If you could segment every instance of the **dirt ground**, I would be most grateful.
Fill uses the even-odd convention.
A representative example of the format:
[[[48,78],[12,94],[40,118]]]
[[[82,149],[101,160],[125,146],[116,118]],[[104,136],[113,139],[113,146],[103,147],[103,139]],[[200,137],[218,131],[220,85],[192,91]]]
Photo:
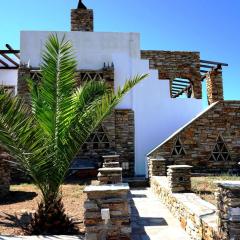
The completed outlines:
[[[191,178],[192,184],[192,191],[199,195],[201,198],[215,205],[216,205],[215,192],[217,188],[215,181],[228,181],[226,180],[235,181],[240,181],[240,176],[222,175],[218,176],[211,176],[197,177],[193,177]]]
[[[22,230],[21,226],[25,226],[28,221],[29,223],[29,214],[35,211],[40,200],[40,196],[39,192],[35,186],[31,184],[23,184],[19,185],[12,185],[10,194],[4,199],[0,201],[0,235],[24,235],[24,231]],[[84,212],[83,206],[86,196],[83,192],[84,185],[74,184],[67,184],[62,187],[63,196],[63,200],[66,211],[69,216],[74,219],[78,226],[80,231],[83,232],[83,210]]]

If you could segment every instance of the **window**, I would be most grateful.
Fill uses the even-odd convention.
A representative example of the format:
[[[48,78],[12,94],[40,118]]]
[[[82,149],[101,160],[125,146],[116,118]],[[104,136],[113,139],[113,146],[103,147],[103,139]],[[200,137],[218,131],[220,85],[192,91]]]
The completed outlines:
[[[129,162],[122,162],[122,169],[125,170],[129,170]]]
[[[177,138],[177,139],[174,146],[172,153],[172,156],[182,156],[186,154],[182,144],[180,138]]]
[[[222,137],[220,135],[217,140],[217,142],[213,150],[209,159],[211,161],[231,161],[231,157],[224,141]]]

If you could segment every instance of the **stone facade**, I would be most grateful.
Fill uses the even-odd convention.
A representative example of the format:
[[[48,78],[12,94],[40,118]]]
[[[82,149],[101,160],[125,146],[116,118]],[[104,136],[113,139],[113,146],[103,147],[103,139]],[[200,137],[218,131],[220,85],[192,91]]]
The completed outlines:
[[[218,191],[216,196],[217,200],[218,226],[221,238],[221,240],[236,240],[240,239],[240,182],[226,182],[222,181],[224,182],[218,182]]]
[[[101,167],[103,162],[102,156],[104,155],[115,154],[116,152],[120,154],[120,166],[124,165],[123,172],[124,176],[134,176],[134,112],[129,109],[120,110],[116,110],[102,122],[101,126],[90,137],[82,147],[76,159],[77,160],[91,160],[97,167]],[[80,70],[76,71],[76,79],[78,86],[82,84],[86,81],[92,80],[96,81],[100,80],[104,80],[110,88],[114,88],[114,68],[113,64],[108,64],[104,63],[102,69],[96,70]],[[30,97],[28,91],[28,87],[25,79],[32,77],[35,81],[40,82],[41,80],[41,71],[29,69],[25,66],[21,66],[19,69],[18,78],[18,95],[24,98],[28,103]]]
[[[192,167],[188,165],[169,165],[168,168],[167,172],[168,184],[170,188],[170,189],[173,193],[182,192],[190,192],[191,190],[191,169]]]
[[[131,238],[130,208],[128,200],[129,188],[128,184],[117,184],[113,185],[90,186],[86,187],[84,191],[87,195],[87,199],[84,205],[85,209],[84,219],[84,223],[86,231],[86,240],[99,240],[103,239],[116,240],[130,240]],[[109,210],[110,219],[105,219],[101,213],[103,209],[108,212]]]
[[[128,163],[127,167],[123,167],[123,176],[133,176],[134,174],[134,148],[135,150],[134,139],[135,134],[134,127],[134,111],[130,109],[124,109],[118,110],[120,109],[116,110],[115,111],[115,129],[116,147],[116,151],[120,156],[120,165],[122,166],[126,165],[123,163]]]
[[[151,180],[151,188],[153,191],[167,207],[173,215],[175,217],[180,221],[182,227],[188,234],[192,240],[222,240],[219,235],[217,224],[217,220],[216,207],[213,205],[201,199],[200,197],[193,193],[172,193],[168,183],[167,177],[158,177],[154,176]]]
[[[178,164],[185,164],[193,166],[193,171],[198,172],[215,172],[238,171],[239,166],[238,165],[240,153],[240,141],[239,143],[240,135],[240,101],[220,101],[210,106],[207,110],[175,133],[151,152],[147,157],[154,158],[163,157],[167,160],[167,165]]]
[[[159,71],[159,79],[168,79],[172,81],[176,78],[181,78],[190,80],[192,84],[193,97],[197,99],[202,99],[202,90],[200,70],[200,52],[172,51],[164,51],[146,50],[142,50],[141,55],[142,59],[148,59],[150,63],[150,68],[155,69]]]
[[[84,31],[93,32],[94,30],[94,19],[93,10],[91,9],[72,9],[71,12],[71,31]]]
[[[209,105],[215,102],[219,101],[224,100],[223,91],[223,85],[222,72],[219,70],[214,70],[216,71],[211,71],[206,74],[207,92],[208,101]]]
[[[10,188],[10,167],[8,162],[7,161],[11,160],[10,159],[9,155],[1,148],[0,149],[0,198],[2,198],[6,196],[9,192]]]

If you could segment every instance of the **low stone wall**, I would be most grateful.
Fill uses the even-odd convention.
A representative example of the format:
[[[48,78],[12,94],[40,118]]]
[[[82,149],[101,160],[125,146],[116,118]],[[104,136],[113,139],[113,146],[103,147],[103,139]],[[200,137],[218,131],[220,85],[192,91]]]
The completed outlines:
[[[84,191],[87,195],[87,199],[84,206],[85,208],[84,220],[84,224],[86,229],[86,240],[99,240],[103,239],[116,240],[130,240],[131,231],[130,218],[130,208],[128,200],[129,188],[128,184],[113,184],[115,185],[87,186]],[[110,219],[105,221],[104,216],[100,213],[105,210],[110,212]]]
[[[175,217],[180,221],[181,225],[193,240],[220,240],[218,233],[217,220],[216,207],[213,205],[203,200],[194,193],[172,193],[168,185],[167,177],[161,176],[162,177],[153,176],[151,180],[151,187],[154,192],[168,208]]]

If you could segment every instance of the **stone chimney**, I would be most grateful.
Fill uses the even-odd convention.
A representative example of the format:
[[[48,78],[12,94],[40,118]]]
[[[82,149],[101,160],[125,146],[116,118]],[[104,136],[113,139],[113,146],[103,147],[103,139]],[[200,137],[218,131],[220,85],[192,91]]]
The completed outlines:
[[[93,32],[94,26],[93,20],[94,20],[93,14],[93,10],[91,9],[87,9],[87,7],[83,4],[81,0],[79,0],[79,3],[77,9],[72,9],[71,12],[71,31],[84,31]]]

